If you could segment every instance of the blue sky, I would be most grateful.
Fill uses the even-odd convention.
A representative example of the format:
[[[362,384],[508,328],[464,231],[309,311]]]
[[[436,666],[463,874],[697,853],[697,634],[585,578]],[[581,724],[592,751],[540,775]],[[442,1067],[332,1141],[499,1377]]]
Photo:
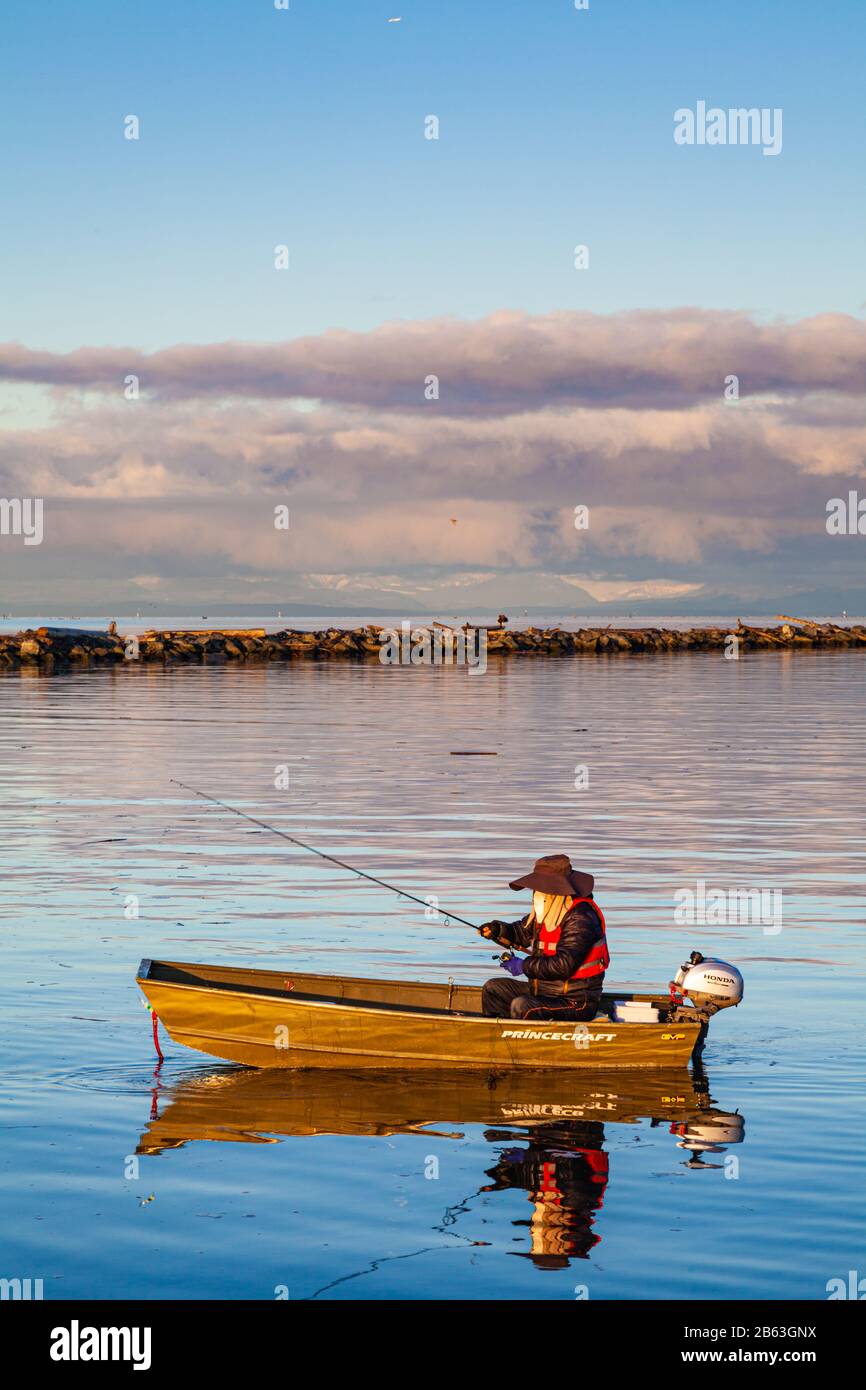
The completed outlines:
[[[275,11],[269,0],[192,0],[130,4],[61,2],[9,10],[4,22],[4,214],[2,236],[2,338],[61,351],[92,343],[153,348],[176,342],[289,338],[334,326],[365,329],[391,318],[419,319],[448,312],[472,319],[504,307],[608,310],[663,305],[745,308],[762,317],[858,310],[866,296],[859,274],[864,220],[862,69],[866,5],[735,0],[726,4],[591,0],[589,11],[575,12],[571,0],[429,0],[292,0],[289,12]],[[777,159],[751,148],[683,149],[672,143],[672,112],[701,98],[711,104],[783,107],[785,147]],[[272,247],[289,244],[293,269],[281,278],[272,270]],[[574,272],[571,251],[577,241],[590,245],[590,271]],[[141,119],[141,141],[123,140],[122,121],[131,112]],[[423,139],[423,118],[432,112],[441,118],[440,140]]]

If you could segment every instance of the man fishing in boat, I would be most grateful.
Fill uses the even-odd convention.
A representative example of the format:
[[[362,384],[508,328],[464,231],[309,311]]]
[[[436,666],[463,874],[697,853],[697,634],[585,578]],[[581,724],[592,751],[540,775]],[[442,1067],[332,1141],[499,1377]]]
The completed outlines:
[[[567,855],[559,854],[538,858],[531,873],[508,884],[513,891],[532,890],[532,907],[528,915],[510,924],[494,920],[479,928],[484,936],[509,949],[528,953],[523,957],[507,954],[500,963],[510,977],[487,980],[482,991],[482,1011],[486,1016],[534,1020],[588,1021],[595,1017],[601,998],[604,974],[610,963],[603,914],[593,898],[594,877],[590,874],[574,870]]]

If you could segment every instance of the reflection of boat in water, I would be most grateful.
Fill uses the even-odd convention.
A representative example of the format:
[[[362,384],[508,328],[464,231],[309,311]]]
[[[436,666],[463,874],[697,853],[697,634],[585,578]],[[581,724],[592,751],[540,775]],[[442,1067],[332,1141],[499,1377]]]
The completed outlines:
[[[523,1071],[482,1074],[477,1072],[423,1073],[252,1070],[222,1067],[186,1072],[164,1086],[157,1080],[151,1117],[136,1150],[141,1155],[157,1155],[195,1141],[255,1143],[276,1143],[287,1136],[416,1134],[441,1139],[461,1139],[466,1125],[480,1125],[496,1153],[478,1193],[525,1190],[530,1211],[514,1224],[528,1228],[530,1249],[525,1252],[540,1268],[561,1268],[572,1258],[586,1257],[599,1238],[593,1226],[609,1181],[605,1124],[649,1124],[666,1127],[680,1146],[693,1152],[687,1166],[708,1166],[697,1155],[743,1141],[743,1117],[714,1108],[703,1074],[685,1071],[578,1075]]]
[[[153,1116],[139,1146],[139,1153],[156,1153],[193,1141],[275,1142],[280,1136],[345,1135],[386,1135],[416,1132],[453,1134],[456,1126],[471,1124],[536,1128],[586,1120],[634,1123],[645,1117],[655,1123],[667,1122],[684,1136],[691,1125],[711,1123],[714,1114],[704,1081],[685,1070],[581,1075],[526,1071],[481,1073],[473,1071],[420,1073],[251,1070],[227,1066],[187,1071],[157,1092],[163,1113]]]

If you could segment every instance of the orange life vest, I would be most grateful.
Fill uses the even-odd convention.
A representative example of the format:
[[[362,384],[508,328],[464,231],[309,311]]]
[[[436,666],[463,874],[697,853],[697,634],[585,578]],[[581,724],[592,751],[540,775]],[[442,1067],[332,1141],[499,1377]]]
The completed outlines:
[[[605,972],[611,962],[606,940],[606,928],[603,913],[593,898],[573,898],[570,903],[569,910],[582,903],[588,903],[594,908],[600,919],[602,932],[601,937],[592,947],[582,963],[571,975],[570,979],[585,979],[592,978]],[[544,955],[556,955],[561,932],[561,924],[550,929],[543,922],[539,927],[538,940]]]

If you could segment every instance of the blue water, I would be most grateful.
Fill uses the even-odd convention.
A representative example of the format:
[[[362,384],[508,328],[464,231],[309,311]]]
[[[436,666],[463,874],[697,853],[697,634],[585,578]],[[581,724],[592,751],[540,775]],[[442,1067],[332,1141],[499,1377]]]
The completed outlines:
[[[48,1297],[236,1297],[825,1298],[827,1282],[863,1266],[864,763],[863,655],[857,652],[754,654],[732,663],[717,655],[491,662],[488,671],[318,664],[217,669],[144,667],[49,676],[28,672],[0,677],[0,902],[4,1009],[0,1021],[2,1277],[41,1277]],[[605,1079],[594,1102],[576,1085],[571,1115],[546,1124],[454,1080],[430,1095],[407,1077],[383,1092],[349,1076],[338,1092],[289,1075],[263,1093],[230,1068],[169,1043],[166,1064],[155,1072],[149,1021],[132,978],[142,955],[405,978],[482,980],[495,971],[491,948],[470,932],[337,870],[172,787],[170,777],[189,782],[477,922],[526,910],[505,884],[540,854],[564,850],[593,873],[610,928],[611,979],[665,984],[693,947],[734,961],[746,976],[745,1002],[713,1020],[705,1060],[709,1093],[678,1131],[665,1090],[629,1097],[629,1078]],[[700,879],[715,888],[756,887],[781,893],[782,930],[752,922],[677,926],[674,894]],[[700,1105],[744,1128],[731,1142],[710,1147]],[[559,1077],[540,1078],[530,1102],[569,1101]],[[485,749],[498,757],[451,758],[455,749]],[[589,788],[574,790],[576,766],[588,768]],[[279,766],[289,767],[289,790],[274,789]]]

